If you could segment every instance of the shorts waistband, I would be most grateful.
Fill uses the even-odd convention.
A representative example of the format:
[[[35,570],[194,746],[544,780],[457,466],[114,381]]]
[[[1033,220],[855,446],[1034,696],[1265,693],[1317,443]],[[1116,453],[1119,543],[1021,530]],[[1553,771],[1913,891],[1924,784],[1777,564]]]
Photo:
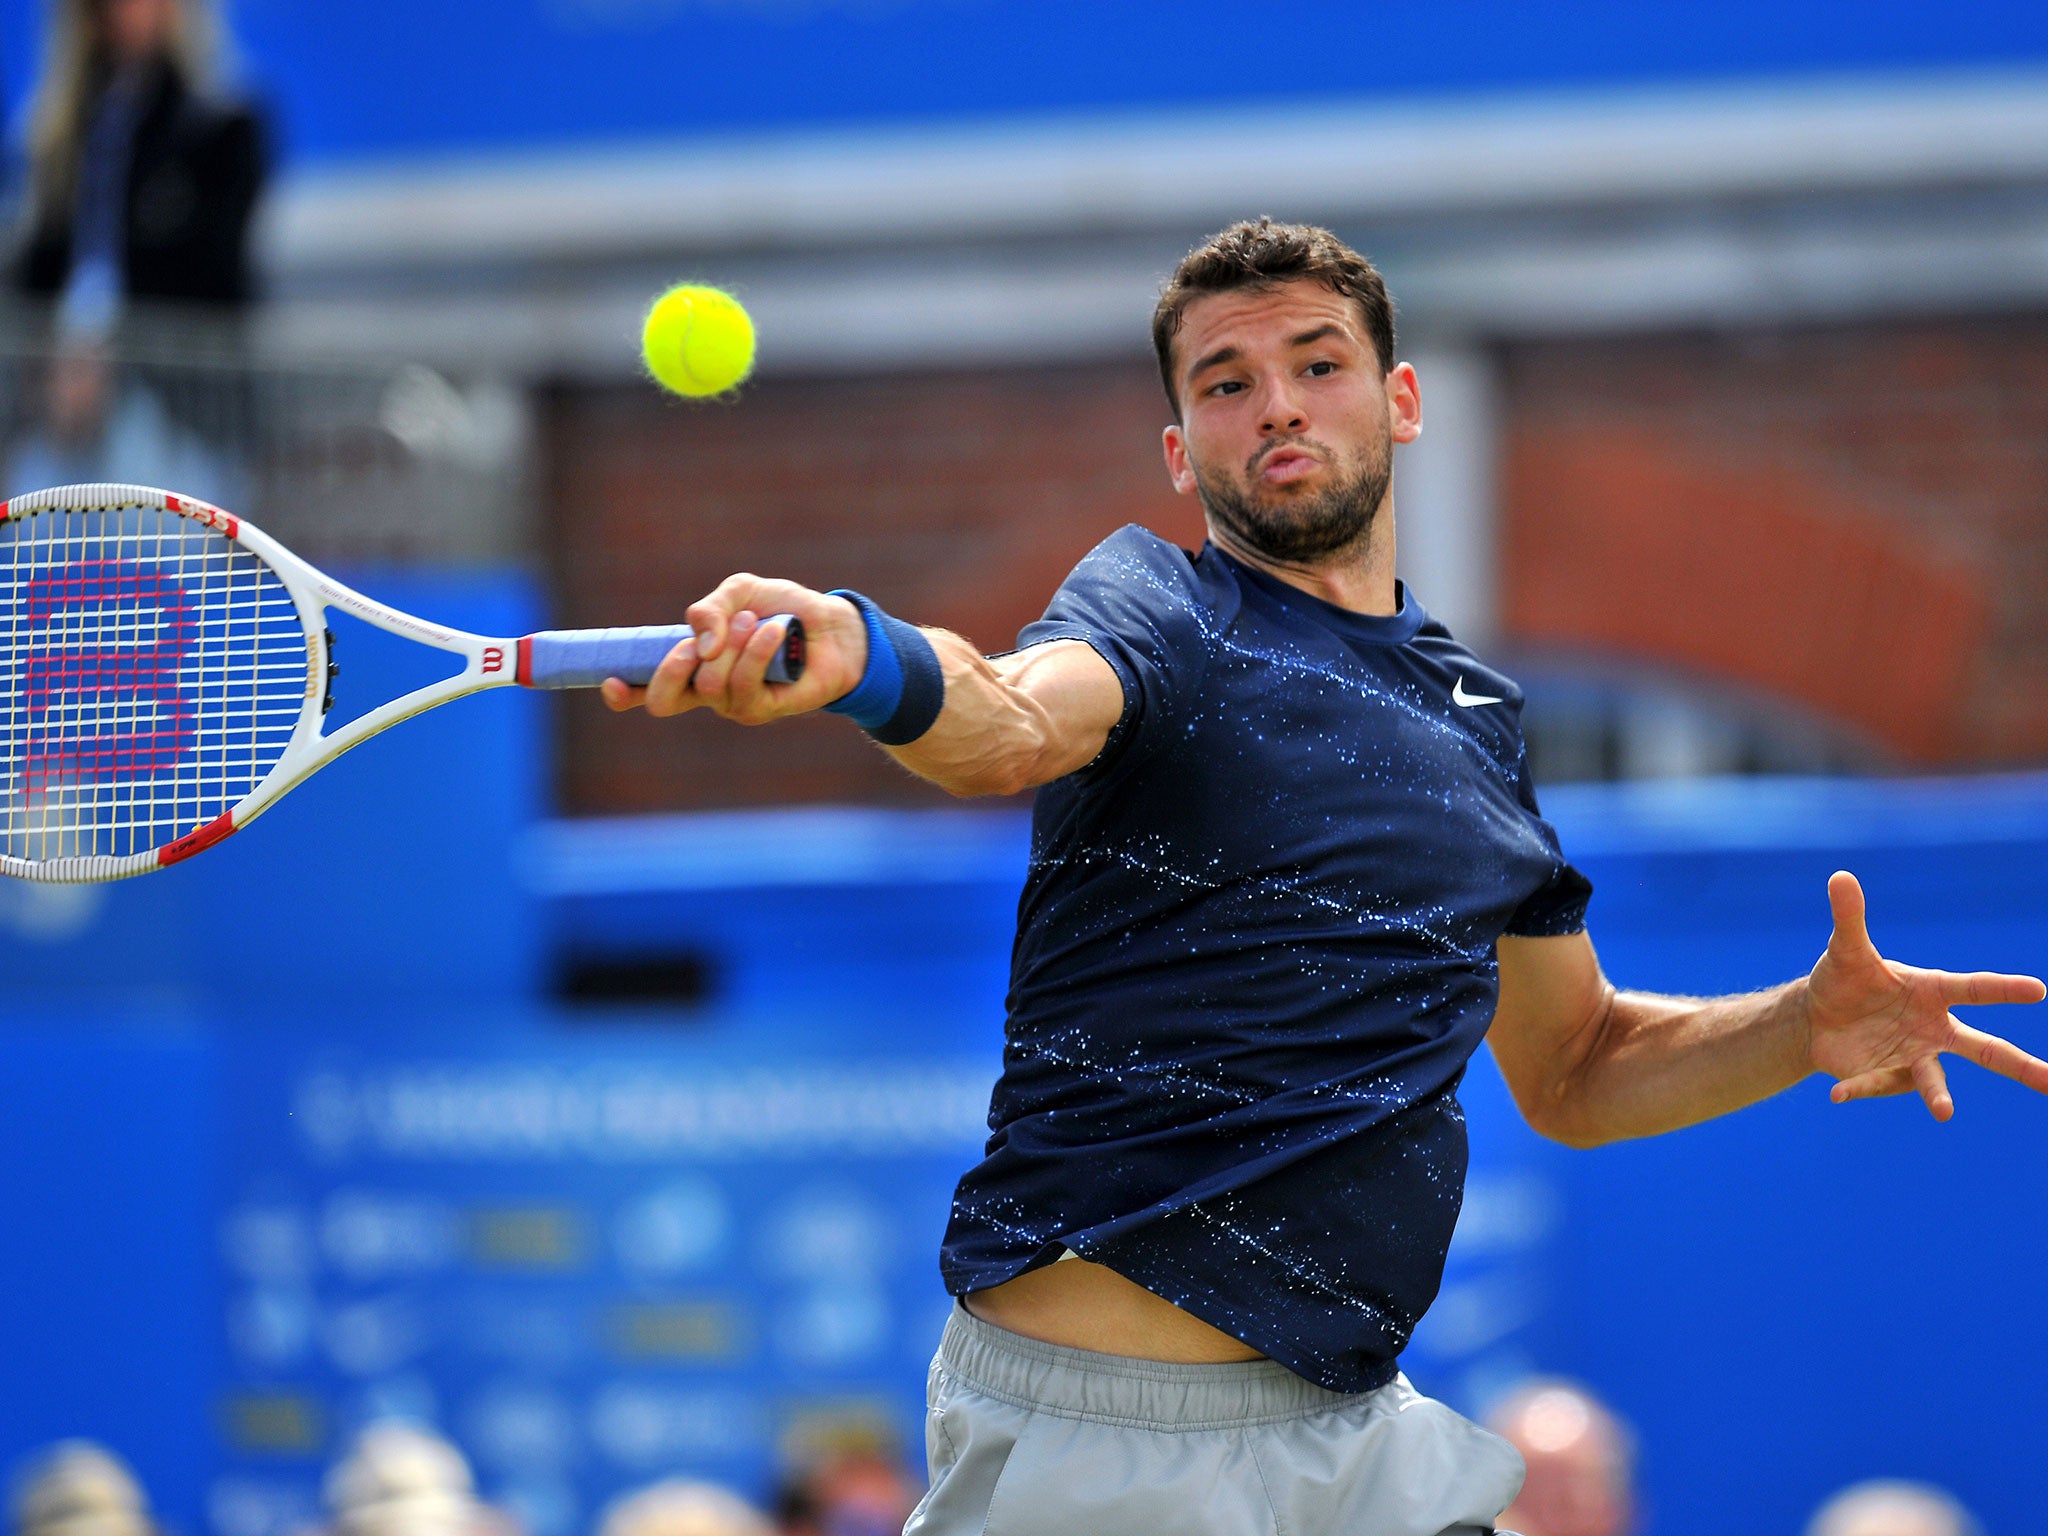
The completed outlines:
[[[1372,1393],[1346,1394],[1329,1391],[1272,1360],[1198,1364],[1149,1361],[1048,1344],[1002,1329],[970,1314],[957,1300],[939,1346],[939,1366],[979,1392],[1023,1407],[1095,1421],[1166,1430],[1217,1429],[1267,1423],[1340,1408],[1408,1390],[1401,1379]]]

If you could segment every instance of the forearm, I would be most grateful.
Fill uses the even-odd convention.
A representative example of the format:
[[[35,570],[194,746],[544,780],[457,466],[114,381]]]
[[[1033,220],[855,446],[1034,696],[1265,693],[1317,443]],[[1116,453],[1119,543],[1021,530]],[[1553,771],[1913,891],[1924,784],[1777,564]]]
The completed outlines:
[[[939,659],[945,681],[944,704],[930,728],[912,743],[882,748],[910,771],[957,796],[1014,794],[1039,782],[1055,737],[1049,710],[1021,685],[1021,670],[1006,677],[970,641],[945,630],[922,628]]]
[[[1587,933],[1503,937],[1497,946],[1501,992],[1490,1037],[1494,1056],[1527,1120],[1541,1133],[1576,1147],[1657,1134],[1737,1110],[1781,1091],[1817,1070],[1836,1079],[1835,1101],[1918,1091],[1938,1120],[1954,1112],[1939,1056],[1951,1051],[2048,1094],[2048,1064],[1995,1036],[1966,1027],[1949,1010],[1959,1003],[2035,1002],[2048,991],[2037,978],[1986,972],[1955,974],[1888,963],[1871,944],[1864,922],[1862,891],[1851,874],[1837,871],[1827,887],[1836,924],[1827,949],[1809,976],[1763,992],[1708,1000],[1619,992],[1605,979]]]
[[[1705,1000],[1607,989],[1605,1005],[1591,1023],[1580,1055],[1555,1080],[1540,1129],[1576,1147],[1659,1134],[1725,1114],[1775,1094],[1803,1079],[1811,1070],[1806,978],[1761,992]]]
[[[939,629],[923,629],[939,659],[945,681],[944,704],[929,730],[908,744],[883,748],[907,769],[957,796],[1012,795],[1082,768],[1100,752],[1120,708],[1121,696],[1105,666],[1081,645],[1041,645],[990,660],[963,637]]]

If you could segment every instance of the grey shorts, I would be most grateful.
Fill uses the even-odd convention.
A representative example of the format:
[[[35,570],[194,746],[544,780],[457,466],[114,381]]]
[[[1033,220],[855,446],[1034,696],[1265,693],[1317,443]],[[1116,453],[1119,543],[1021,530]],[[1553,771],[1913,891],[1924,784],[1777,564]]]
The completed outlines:
[[[1521,1486],[1524,1464],[1512,1446],[1412,1388],[1404,1377],[1375,1392],[1347,1395],[1325,1390],[1272,1361],[1188,1366],[1144,1361],[1042,1344],[987,1324],[956,1305],[929,1376],[927,1442],[931,1489],[905,1527],[905,1536],[1182,1536],[1196,1531],[1225,1536],[1453,1536],[1487,1531]]]

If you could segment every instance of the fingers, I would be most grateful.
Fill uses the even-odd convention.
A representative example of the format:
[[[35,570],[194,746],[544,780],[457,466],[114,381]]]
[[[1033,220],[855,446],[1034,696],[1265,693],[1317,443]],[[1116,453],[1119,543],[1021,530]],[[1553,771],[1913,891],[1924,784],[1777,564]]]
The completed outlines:
[[[745,724],[763,723],[780,713],[772,687],[766,680],[766,672],[783,645],[787,634],[787,624],[763,621],[759,623],[736,653],[736,659],[727,680],[728,715]]]
[[[785,695],[794,685],[768,684],[765,673],[788,636],[786,624],[766,622],[750,610],[740,610],[728,622],[726,644],[719,655],[699,664],[691,687],[698,700],[725,717],[741,724],[762,724],[791,712]]]
[[[1866,927],[1866,903],[1860,884],[1854,875],[1846,871],[1837,871],[1828,879],[1827,890],[1835,928],[1829,948],[1874,949]]]
[[[707,597],[689,606],[684,617],[694,630],[699,659],[708,663],[723,653],[731,634],[732,619],[742,611],[754,611],[754,593],[763,583],[750,573],[737,573],[727,578]]]
[[[703,706],[739,723],[758,724],[821,707],[857,686],[866,669],[866,624],[858,610],[844,598],[817,592],[793,582],[741,573],[727,578],[711,594],[684,610],[694,632],[688,653],[672,652],[663,667],[676,667],[674,676],[658,671],[642,700],[629,692],[606,692],[607,702],[622,710],[642,702],[650,714],[668,714]],[[795,683],[767,683],[766,670],[787,638],[787,625],[765,623],[762,615],[793,614],[806,628],[804,676]]]
[[[617,678],[607,679],[600,689],[606,704],[616,712],[643,706],[651,716],[665,717],[704,706],[744,723],[759,723],[775,716],[774,696],[765,674],[787,637],[788,625],[764,623],[749,610],[742,610],[727,619],[723,654],[706,661],[700,657],[700,636],[685,639],[671,649],[645,687],[634,687]]]
[[[704,655],[706,643],[700,636],[698,648],[701,659],[691,685],[699,699],[722,715],[731,714],[730,681],[735,668],[742,658],[747,644],[759,625],[759,617],[751,609],[741,609],[726,618],[724,641],[715,655]]]
[[[2041,1001],[2048,991],[2040,979],[2031,976],[1989,972],[1959,973],[1941,972],[1943,997],[1948,1005],[1982,1005],[2008,1003],[2032,1003]]]
[[[1911,1074],[1903,1068],[1883,1068],[1853,1075],[1836,1083],[1830,1093],[1832,1102],[1839,1104],[1861,1099],[1897,1095],[1911,1090],[1915,1085]]]
[[[722,656],[730,643],[744,644],[753,630],[735,636],[733,624],[742,611],[756,618],[767,613],[793,612],[810,623],[822,596],[793,582],[741,573],[728,577],[710,595],[687,608],[685,617],[695,630],[700,660],[708,662]]]
[[[1949,1091],[1944,1070],[1937,1055],[1929,1055],[1916,1062],[1911,1069],[1912,1082],[1935,1119],[1941,1122],[1947,1121],[1954,1113],[1953,1099]]]
[[[699,706],[704,701],[693,695],[692,680],[700,669],[696,637],[683,639],[671,649],[657,668],[644,691],[645,707],[651,716],[671,716]],[[605,684],[608,699],[612,679]]]
[[[1952,1019],[1952,1037],[1948,1049],[1983,1067],[2020,1083],[2041,1093],[2048,1094],[2048,1064],[2002,1038],[1977,1030]]]

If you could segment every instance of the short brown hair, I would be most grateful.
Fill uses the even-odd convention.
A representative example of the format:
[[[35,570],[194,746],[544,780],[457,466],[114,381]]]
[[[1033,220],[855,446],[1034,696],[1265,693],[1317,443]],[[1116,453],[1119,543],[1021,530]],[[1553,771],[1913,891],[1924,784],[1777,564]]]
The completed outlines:
[[[1395,365],[1394,308],[1382,276],[1370,261],[1326,229],[1310,225],[1278,223],[1263,217],[1229,226],[1189,252],[1178,265],[1162,291],[1153,318],[1152,335],[1165,390],[1178,418],[1180,407],[1175,383],[1173,347],[1188,307],[1195,299],[1209,294],[1244,288],[1268,288],[1297,278],[1316,281],[1356,302],[1383,373]]]

